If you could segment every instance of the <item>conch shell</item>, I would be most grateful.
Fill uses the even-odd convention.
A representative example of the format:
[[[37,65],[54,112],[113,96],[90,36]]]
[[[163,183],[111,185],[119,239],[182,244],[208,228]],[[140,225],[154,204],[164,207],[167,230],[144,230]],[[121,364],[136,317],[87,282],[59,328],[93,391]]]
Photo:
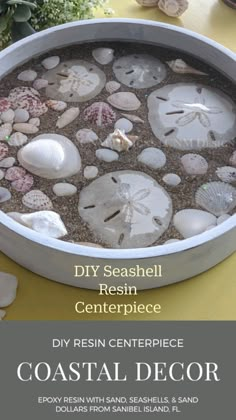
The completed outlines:
[[[123,131],[122,131],[118,129],[117,129],[112,133],[111,133],[101,145],[110,149],[120,152],[125,151],[127,152],[133,145],[135,140],[133,135],[131,139],[129,135],[128,137]]]
[[[159,0],[158,4],[157,4],[160,10],[164,12],[167,15],[171,17],[180,17],[187,9],[189,5],[188,0]]]
[[[136,0],[139,5],[146,7],[152,7],[157,6],[158,2],[158,0]]]
[[[190,66],[185,62],[181,59],[175,59],[177,60],[168,61],[167,63],[170,68],[176,73],[183,74],[191,74],[202,75],[207,76],[207,73],[202,72]]]

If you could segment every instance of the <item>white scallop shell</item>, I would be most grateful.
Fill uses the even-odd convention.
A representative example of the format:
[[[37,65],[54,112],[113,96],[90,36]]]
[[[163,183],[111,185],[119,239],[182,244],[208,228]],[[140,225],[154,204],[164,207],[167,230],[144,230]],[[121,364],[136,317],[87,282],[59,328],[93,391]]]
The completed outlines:
[[[166,174],[162,179],[163,179],[163,180],[167,185],[175,187],[176,186],[180,184],[181,183],[181,179],[177,174],[171,173]]]
[[[53,100],[51,99],[46,102],[46,104],[48,107],[49,108],[54,110],[55,111],[59,111],[57,112],[64,111],[67,107],[67,103],[63,101]]]
[[[95,178],[98,174],[98,168],[95,166],[86,166],[84,169],[84,177],[87,179],[91,179]]]
[[[12,131],[12,125],[10,123],[6,123],[2,125],[1,124],[0,131],[0,141],[8,140],[8,138],[10,135]]]
[[[118,153],[112,150],[104,149],[97,149],[96,151],[96,155],[97,159],[98,159],[105,162],[109,163],[115,161],[119,159],[119,157]]]
[[[206,173],[208,169],[208,164],[205,158],[198,154],[197,154],[190,153],[183,156],[182,155],[181,162],[182,164],[186,173],[190,175],[202,175]]]
[[[41,64],[42,64],[42,65],[45,69],[50,70],[58,66],[60,62],[60,57],[58,56],[53,56],[49,57],[43,60]]]
[[[52,203],[49,197],[40,190],[31,190],[23,196],[22,201],[23,204],[27,207],[36,210],[51,210],[53,207]]]
[[[33,84],[33,88],[37,90],[37,91],[45,88],[48,86],[48,81],[45,79],[36,79]]]
[[[116,108],[121,110],[132,111],[137,110],[141,105],[141,103],[135,94],[131,92],[120,92],[110,95],[107,99],[107,100],[110,104]]]
[[[37,76],[37,73],[33,70],[26,70],[22,72],[17,76],[17,78],[18,80],[27,82],[31,82],[35,80]]]
[[[67,196],[71,196],[77,193],[77,187],[69,183],[58,183],[53,186],[53,190],[54,194],[60,197]]]
[[[159,0],[158,5],[159,9],[169,16],[172,17],[180,17],[187,9],[189,5],[189,4],[187,0]]]
[[[136,0],[136,2],[140,5],[144,7],[153,7],[158,5],[158,1],[160,0]]]
[[[18,107],[15,111],[15,115],[14,122],[17,123],[24,123],[28,121],[30,117],[29,112],[27,110],[19,108]]]
[[[81,144],[85,144],[92,143],[98,140],[98,136],[97,135],[93,130],[84,128],[85,129],[81,129],[76,133],[76,137],[77,141]]]
[[[121,86],[121,84],[115,81],[109,81],[111,82],[107,82],[105,86],[108,93],[112,94],[113,93],[117,91]]]
[[[18,155],[18,160],[25,169],[34,174],[43,178],[52,179],[66,178],[78,173],[81,167],[81,160],[79,152],[75,145],[67,138],[63,136],[55,134],[44,134],[34,138],[32,141],[19,150]]]
[[[114,58],[114,50],[110,48],[98,48],[92,51],[93,58],[100,64],[103,65],[109,64]]]
[[[101,145],[110,149],[120,152],[125,151],[127,152],[133,145],[133,143],[125,133],[118,129],[114,129],[116,130],[108,136],[105,141],[103,141]]]
[[[226,167],[221,167],[216,170],[216,173],[218,177],[221,181],[229,183],[236,182],[236,169],[235,167],[225,166]]]
[[[13,128],[14,130],[24,134],[34,134],[38,132],[39,130],[37,126],[27,123],[17,123],[13,125]]]
[[[57,127],[59,128],[63,128],[68,125],[76,119],[79,115],[80,111],[78,107],[72,107],[65,111],[59,118],[56,124]]]
[[[135,115],[131,114],[122,113],[123,116],[128,119],[132,122],[139,123],[144,123],[144,120],[139,117]]]
[[[15,300],[18,283],[18,281],[16,277],[8,273],[2,272],[0,272],[0,306],[1,308],[9,306]]]
[[[0,187],[0,203],[6,202],[7,201],[11,199],[11,194],[9,190],[3,187]]]
[[[11,135],[9,140],[8,143],[10,146],[19,147],[24,145],[27,141],[28,140],[27,136],[22,133],[18,132],[16,132]]]
[[[201,207],[212,213],[217,216],[220,216],[233,210],[236,205],[236,189],[232,186],[228,184],[221,182],[210,182],[201,186],[197,191],[195,198],[197,204]]]
[[[129,133],[131,130],[132,132],[133,126],[132,122],[125,118],[120,118],[115,124],[115,129],[118,129],[126,133]]]
[[[14,119],[15,115],[15,113],[12,109],[8,109],[8,110],[1,113],[1,119],[3,123],[12,123]]]
[[[209,226],[216,226],[217,220],[215,216],[205,211],[194,209],[185,209],[176,213],[173,219],[174,226],[179,233],[185,238],[189,238],[202,233],[206,231]]]
[[[137,160],[141,163],[149,167],[150,168],[155,170],[164,167],[166,163],[166,157],[164,153],[159,149],[158,148],[148,147],[150,148],[146,148],[138,155]]]
[[[207,73],[202,72],[190,66],[184,61],[181,59],[175,59],[177,60],[168,61],[167,63],[170,68],[176,73],[181,74],[189,74],[202,75],[207,76]]]
[[[64,236],[68,233],[64,224],[61,219],[60,215],[55,212],[51,211],[39,211],[32,213],[27,214],[15,213],[7,213],[10,217],[19,223],[39,233],[48,237],[55,238],[59,238]]]
[[[0,161],[0,167],[3,168],[9,168],[13,166],[16,160],[14,157],[7,157]]]

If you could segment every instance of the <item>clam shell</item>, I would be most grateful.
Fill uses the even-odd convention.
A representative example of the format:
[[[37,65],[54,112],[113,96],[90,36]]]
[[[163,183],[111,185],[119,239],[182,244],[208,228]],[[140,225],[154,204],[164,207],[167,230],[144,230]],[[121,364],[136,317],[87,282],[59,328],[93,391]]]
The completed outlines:
[[[127,137],[125,133],[124,133],[118,129],[115,129],[115,131],[109,135],[106,139],[101,145],[108,148],[119,152],[126,151],[126,152],[133,146],[133,142]]]
[[[139,117],[135,115],[131,114],[122,113],[123,116],[128,119],[132,122],[139,123],[144,123],[144,120]]]
[[[81,160],[79,152],[75,145],[67,138],[63,136],[55,134],[43,134],[35,138],[29,143],[19,150],[18,155],[18,160],[22,166],[31,173],[46,179],[56,179],[69,177],[78,173],[81,167]]]
[[[35,125],[27,123],[17,123],[13,125],[13,129],[18,132],[25,134],[34,134],[38,132],[38,127],[35,126]]]
[[[136,0],[136,2],[140,5],[144,7],[153,7],[158,5],[158,1],[160,0]]]
[[[202,75],[207,76],[207,74],[190,66],[185,62],[181,59],[175,59],[177,60],[168,61],[167,63],[170,68],[176,73],[181,74],[189,74]]]
[[[53,56],[49,57],[43,60],[41,64],[42,64],[43,67],[48,70],[52,69],[58,66],[60,62],[60,57],[58,56]]]
[[[63,128],[68,125],[72,122],[78,117],[80,112],[78,107],[74,107],[67,110],[60,116],[56,124],[57,127],[59,128]]]
[[[92,143],[98,140],[98,136],[97,135],[93,130],[84,128],[85,129],[81,129],[76,133],[76,137],[77,141],[81,144],[85,144]]]
[[[141,163],[145,165],[154,170],[159,169],[165,166],[166,162],[166,157],[164,153],[159,149],[158,148],[148,147],[150,148],[146,148],[138,155],[137,160]]]
[[[103,65],[109,64],[114,58],[114,50],[110,48],[97,48],[92,51],[93,58],[100,64]]]
[[[97,159],[98,159],[105,162],[109,163],[115,161],[117,161],[119,159],[119,155],[115,151],[106,149],[97,149],[96,151],[96,155]]]
[[[7,170],[5,175],[5,179],[9,181],[14,181],[19,179],[25,176],[26,174],[26,172],[24,168],[18,167],[14,166],[16,167],[12,167]]]
[[[189,238],[202,233],[206,231],[209,226],[216,226],[217,220],[215,216],[205,211],[193,209],[185,209],[176,213],[173,219],[174,226],[179,233],[185,238]]]
[[[45,79],[36,79],[33,84],[33,88],[37,90],[40,90],[46,88],[48,85],[48,81]]]
[[[189,153],[181,157],[181,162],[186,173],[190,175],[202,175],[208,172],[208,164],[205,158],[198,154]]]
[[[53,190],[54,194],[60,197],[67,196],[71,196],[77,193],[77,187],[71,184],[67,183],[58,183],[53,186]]]
[[[15,115],[15,112],[11,109],[8,110],[1,113],[1,119],[3,123],[12,123],[14,119]]]
[[[22,72],[17,76],[17,79],[21,81],[30,82],[34,81],[37,77],[37,73],[33,70],[26,70]]]
[[[112,94],[113,93],[120,89],[121,85],[121,84],[115,81],[109,81],[111,82],[107,82],[105,86],[108,93]]]
[[[14,122],[17,123],[24,123],[28,121],[30,117],[29,112],[27,110],[19,108],[18,107],[15,111],[15,115]]]
[[[225,166],[226,167],[221,167],[216,170],[216,173],[218,177],[221,181],[229,183],[236,182],[236,169],[235,167]]]
[[[24,195],[22,199],[22,203],[27,207],[36,210],[51,210],[53,207],[52,203],[48,196],[43,193],[42,191],[38,190],[31,190],[31,191]]]
[[[216,216],[220,216],[233,210],[236,205],[236,189],[230,185],[222,182],[210,182],[203,185],[197,190],[195,198],[197,204],[201,207],[212,213]]]
[[[95,124],[99,127],[101,127],[110,125],[114,122],[116,118],[116,114],[109,105],[104,102],[94,102],[91,106],[87,107],[84,112],[84,117],[85,121],[87,121],[92,124]]]
[[[132,132],[133,126],[132,122],[125,118],[120,118],[115,124],[115,129],[118,129],[124,132],[125,133],[129,133],[131,130]]]
[[[40,211],[32,213],[27,214],[15,213],[8,213],[8,216],[24,226],[25,226],[39,233],[48,237],[55,238],[59,238],[67,235],[67,231],[65,225],[61,219],[60,215],[55,212],[51,211]]]
[[[34,185],[34,181],[33,177],[29,174],[26,174],[26,175],[18,179],[13,181],[11,184],[12,188],[19,192],[24,193],[29,192],[33,185]]]
[[[6,202],[7,201],[11,199],[11,194],[9,190],[5,188],[1,187],[0,188],[0,203]]]
[[[2,272],[0,272],[0,306],[1,308],[6,307],[12,304],[16,297],[17,288],[18,284],[18,281],[16,277],[8,273]]]
[[[7,156],[9,149],[7,145],[8,144],[0,143],[0,160],[1,160]]]
[[[67,108],[67,103],[63,101],[52,100],[48,100],[46,103],[47,107],[53,110],[58,112],[63,111]]]
[[[0,131],[0,141],[7,140],[8,140],[9,137],[12,131],[12,125],[10,123],[6,123],[2,125],[1,124]]]
[[[7,157],[0,161],[0,167],[3,168],[9,168],[13,166],[16,160],[14,157]]]
[[[187,9],[189,5],[189,4],[187,0],[159,0],[158,5],[159,9],[169,16],[172,17],[180,17]]]
[[[91,179],[95,178],[98,174],[98,168],[95,166],[86,166],[84,169],[84,177],[87,179]]]
[[[16,132],[11,135],[9,140],[8,143],[10,146],[19,147],[23,146],[26,142],[27,143],[28,138],[25,134],[18,132]]]
[[[118,109],[122,110],[133,111],[138,109],[141,105],[141,103],[135,94],[131,92],[120,92],[110,95],[107,99],[107,101],[113,106]]]

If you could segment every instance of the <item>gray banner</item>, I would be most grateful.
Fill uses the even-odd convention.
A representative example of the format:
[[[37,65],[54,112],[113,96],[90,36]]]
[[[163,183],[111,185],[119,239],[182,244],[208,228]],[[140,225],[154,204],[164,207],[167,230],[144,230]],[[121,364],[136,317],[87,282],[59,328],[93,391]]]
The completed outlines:
[[[11,420],[17,416],[28,419],[41,420],[53,420],[63,418],[75,418],[92,419],[97,417],[110,419],[117,416],[127,419],[169,418],[185,420],[214,419],[215,420],[230,419],[234,417],[235,381],[235,322],[19,322],[0,322],[0,367],[1,383],[0,404],[2,416],[5,420]]]

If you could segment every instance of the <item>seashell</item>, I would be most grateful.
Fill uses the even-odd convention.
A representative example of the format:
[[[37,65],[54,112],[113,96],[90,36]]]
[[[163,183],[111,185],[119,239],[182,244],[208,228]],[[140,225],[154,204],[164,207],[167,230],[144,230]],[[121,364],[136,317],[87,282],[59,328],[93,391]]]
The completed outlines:
[[[77,193],[77,187],[71,184],[67,183],[58,183],[53,186],[53,190],[54,194],[60,197],[65,196],[71,196]]]
[[[48,196],[43,193],[42,191],[38,190],[31,190],[31,191],[25,194],[22,199],[22,203],[27,207],[36,210],[51,210],[53,207],[52,203]]]
[[[197,190],[195,198],[197,204],[201,207],[212,213],[216,216],[220,216],[233,210],[236,205],[236,189],[232,186],[228,184],[221,182],[210,182],[203,185]]]
[[[137,160],[141,163],[145,165],[154,170],[159,169],[165,166],[166,162],[166,157],[164,153],[159,149],[158,148],[148,147],[150,148],[146,148],[138,155]]]
[[[8,143],[11,146],[18,147],[22,146],[27,142],[28,138],[27,136],[22,133],[18,132],[16,132],[11,135],[9,140]]]
[[[72,107],[74,108],[70,108],[67,110],[59,117],[57,122],[56,125],[59,128],[63,128],[68,125],[72,122],[78,117],[80,112],[78,107]]]
[[[38,118],[32,118],[29,120],[29,124],[35,125],[37,127],[41,126],[40,125],[40,119]]]
[[[8,99],[11,103],[11,107],[15,110],[16,108],[20,108],[25,109],[29,112],[32,117],[38,117],[42,115],[47,112],[48,108],[45,104],[41,102],[39,92],[36,90],[32,88],[26,87],[18,87],[11,90]]]
[[[135,115],[122,113],[123,116],[128,119],[132,122],[140,123],[144,123],[144,120],[139,117]]]
[[[194,154],[190,153],[185,155],[181,157],[181,162],[186,173],[190,175],[202,175],[208,172],[208,164],[205,158],[198,154]]]
[[[5,173],[1,168],[0,170],[0,181],[4,178],[5,174]]]
[[[59,238],[64,236],[68,233],[64,224],[61,219],[60,215],[53,211],[40,211],[32,213],[28,213],[23,214],[14,212],[8,214],[9,217],[26,227],[27,227],[39,233],[48,237],[55,238]]]
[[[26,174],[26,172],[24,168],[18,167],[14,166],[16,167],[12,167],[7,170],[5,175],[5,179],[9,181],[14,181],[19,179],[25,176]]]
[[[76,137],[77,141],[81,144],[85,144],[92,143],[98,140],[98,136],[97,135],[93,130],[84,128],[85,129],[81,129],[76,133]]]
[[[153,7],[158,5],[158,1],[160,0],[136,0],[136,2],[140,5],[144,7]]]
[[[97,48],[92,51],[93,58],[100,64],[102,65],[106,65],[110,63],[114,58],[114,50],[110,48]]]
[[[121,85],[121,84],[115,81],[109,81],[111,82],[107,82],[105,86],[108,93],[112,94],[113,93],[120,89]]]
[[[0,188],[0,203],[6,202],[7,201],[11,199],[11,194],[9,190],[5,188],[1,187]]]
[[[172,214],[172,203],[170,198],[166,191],[152,178],[144,173],[135,171],[124,171],[112,172],[102,176],[93,181],[80,192],[79,209],[79,214],[82,219],[96,236],[103,242],[114,248],[130,248],[145,247],[154,243],[167,229],[171,220]]]
[[[220,225],[221,224],[230,218],[232,217],[228,214],[224,214],[222,215],[219,217],[218,217],[217,221],[217,225]]]
[[[129,133],[133,128],[133,124],[128,119],[124,118],[120,118],[115,124],[115,129],[118,129],[124,132],[125,133]]]
[[[7,157],[0,161],[0,167],[3,168],[9,168],[13,166],[16,160],[14,157]]]
[[[26,175],[18,179],[13,181],[11,184],[12,188],[19,192],[24,193],[28,192],[32,187],[34,185],[34,181],[33,177],[29,174],[26,174]]]
[[[0,320],[3,320],[4,316],[5,318],[6,312],[7,311],[1,310],[0,310]]]
[[[101,246],[102,245],[92,243],[90,242],[77,242],[78,245],[90,247],[99,248],[105,248]]]
[[[19,150],[18,155],[18,160],[23,167],[31,173],[46,179],[53,179],[66,178],[74,175],[78,173],[81,167],[81,160],[79,152],[75,145],[66,137],[55,134],[44,134],[34,138],[32,141]]]
[[[124,110],[131,111],[137,110],[140,107],[141,103],[135,94],[131,92],[120,92],[110,95],[107,99],[107,101],[113,106],[118,109]]]
[[[95,166],[86,166],[84,169],[84,177],[87,179],[91,179],[95,178],[98,174],[98,168]]]
[[[3,124],[0,128],[0,140],[6,140],[6,141],[8,140],[10,135],[12,131],[12,125],[10,123],[7,123]]]
[[[41,64],[42,64],[42,65],[45,69],[50,70],[58,66],[60,62],[60,57],[58,56],[53,56],[49,57],[43,60]]]
[[[22,72],[17,76],[17,79],[21,81],[30,82],[34,81],[37,77],[37,73],[33,70],[26,70]]]
[[[12,109],[8,109],[8,110],[1,113],[1,119],[3,123],[12,123],[14,119],[15,115],[14,111]]]
[[[133,145],[133,143],[124,132],[120,131],[119,129],[115,129],[115,131],[108,136],[104,142],[102,142],[101,146],[120,152],[125,151],[127,152]]]
[[[48,80],[49,84],[46,90],[46,94],[50,99],[61,100],[67,102],[85,102],[93,98],[99,94],[105,86],[106,80],[106,75],[100,68],[93,64],[83,60],[70,60],[62,63],[55,69],[48,71],[43,77]]]
[[[104,102],[96,102],[84,110],[84,117],[85,121],[87,121],[100,127],[111,125],[116,119],[116,114],[109,105]]]
[[[163,243],[167,245],[168,244],[177,243],[175,242],[180,242],[180,240],[178,239],[170,239],[165,242]]]
[[[63,101],[52,100],[48,100],[46,103],[47,107],[53,110],[58,112],[63,111],[67,108],[67,103]]]
[[[8,110],[10,107],[11,109],[11,102],[7,99],[9,98],[0,97],[0,113],[1,113]]]
[[[115,161],[119,159],[119,154],[114,151],[106,149],[97,149],[96,151],[96,155],[97,159],[98,159],[105,162],[109,163]]]
[[[17,123],[24,123],[28,121],[30,117],[29,112],[27,110],[18,108],[15,111],[15,115],[14,122]]]
[[[1,160],[7,156],[9,149],[7,145],[3,143],[0,143],[0,160]]]
[[[185,209],[176,213],[173,219],[173,223],[175,228],[184,238],[189,238],[202,233],[206,231],[209,226],[216,226],[217,221],[216,217],[209,213],[205,211],[192,209]]]
[[[181,183],[181,179],[177,174],[171,173],[166,174],[162,179],[164,183],[165,181],[165,185],[166,184],[170,186],[173,186],[174,187],[180,184]]]
[[[190,66],[184,61],[181,59],[175,59],[177,60],[168,61],[167,63],[169,67],[173,70],[173,72],[180,74],[189,74],[202,75],[207,76],[207,73],[202,72]]]
[[[221,167],[216,170],[216,173],[218,177],[221,181],[229,183],[236,182],[236,169],[235,167],[225,166],[226,167]]]
[[[130,88],[140,89],[149,88],[154,86],[158,84],[164,80],[166,76],[166,66],[158,59],[148,54],[140,54],[137,53],[125,56],[124,56],[115,61],[113,65],[113,71],[118,81],[124,85]]]
[[[40,90],[46,88],[48,85],[48,81],[46,79],[42,79],[42,78],[40,79],[36,79],[33,84],[33,88],[37,90]]]
[[[158,5],[159,9],[165,13],[167,15],[171,17],[180,17],[187,9],[189,5],[189,4],[187,0],[159,0]]]
[[[35,125],[27,123],[15,123],[13,126],[13,128],[14,130],[23,134],[34,134],[38,132],[40,130]]]
[[[18,281],[16,277],[8,273],[2,272],[0,272],[0,306],[1,308],[6,307],[12,304],[16,297],[17,288],[18,284]]]
[[[236,151],[234,152],[233,153],[230,158],[229,162],[231,165],[236,167]]]

